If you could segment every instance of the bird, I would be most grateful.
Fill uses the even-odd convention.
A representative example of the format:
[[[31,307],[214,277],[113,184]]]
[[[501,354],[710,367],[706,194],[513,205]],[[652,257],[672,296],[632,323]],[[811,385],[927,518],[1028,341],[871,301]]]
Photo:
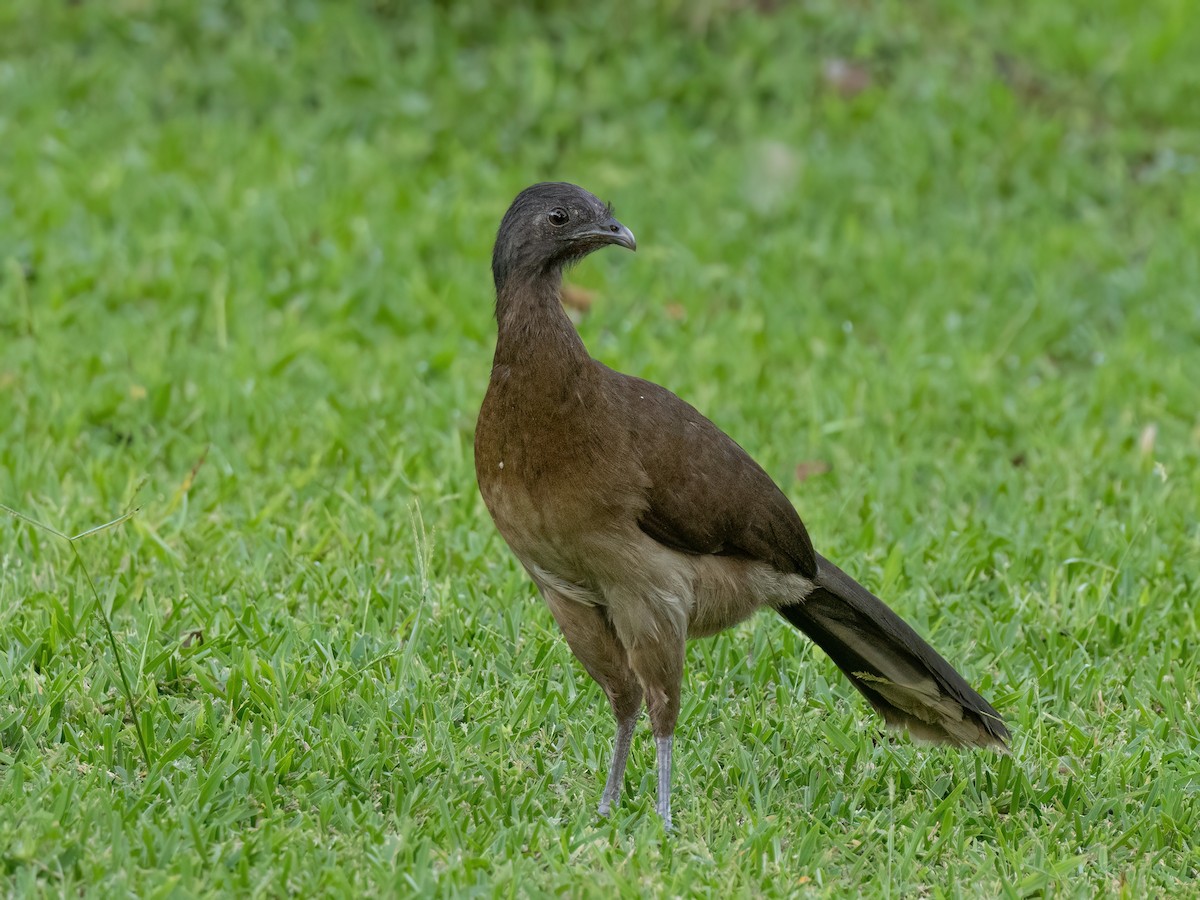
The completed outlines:
[[[492,255],[497,335],[491,374],[474,433],[474,459],[479,492],[500,534],[537,587],[574,655],[607,696],[616,724],[611,763],[597,812],[606,817],[619,800],[633,734],[644,701],[656,745],[657,791],[655,810],[671,830],[671,771],[688,639],[716,635],[763,609],[773,610],[821,647],[889,727],[933,743],[1006,752],[1010,735],[1000,715],[963,677],[882,601],[818,552],[791,501],[746,451],[688,403],[655,383],[615,371],[592,357],[562,305],[563,271],[606,245],[636,251],[635,235],[597,197],[575,184],[545,181],[521,191],[501,219]]]

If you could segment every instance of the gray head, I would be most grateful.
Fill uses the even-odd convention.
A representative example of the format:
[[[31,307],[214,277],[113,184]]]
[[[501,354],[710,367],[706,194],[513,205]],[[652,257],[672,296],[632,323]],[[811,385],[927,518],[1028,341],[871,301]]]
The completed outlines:
[[[633,234],[613,217],[611,207],[576,185],[559,181],[535,184],[521,192],[515,199],[502,220],[494,247],[492,268],[497,290],[510,278],[533,279],[558,276],[562,269],[597,249],[612,243],[635,251],[636,244]]]

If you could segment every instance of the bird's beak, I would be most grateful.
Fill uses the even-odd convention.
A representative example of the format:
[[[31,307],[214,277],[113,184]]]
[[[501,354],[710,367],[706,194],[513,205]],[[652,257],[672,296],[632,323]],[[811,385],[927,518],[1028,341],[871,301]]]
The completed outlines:
[[[578,236],[599,240],[604,243],[615,244],[636,252],[636,241],[632,232],[626,227],[614,218],[610,217],[606,220],[597,224]]]

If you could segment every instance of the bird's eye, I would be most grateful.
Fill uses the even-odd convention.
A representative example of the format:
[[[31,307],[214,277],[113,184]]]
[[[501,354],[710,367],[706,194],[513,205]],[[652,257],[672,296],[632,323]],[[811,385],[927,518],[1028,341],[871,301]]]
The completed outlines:
[[[563,208],[553,208],[547,215],[548,220],[554,227],[561,227],[567,224],[569,220],[569,215]]]

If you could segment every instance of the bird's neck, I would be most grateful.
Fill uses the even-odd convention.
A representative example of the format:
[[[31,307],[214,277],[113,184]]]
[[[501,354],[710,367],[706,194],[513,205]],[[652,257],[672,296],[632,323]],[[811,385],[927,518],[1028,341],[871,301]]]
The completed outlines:
[[[529,279],[509,279],[497,289],[496,315],[498,328],[495,362],[512,367],[532,366],[542,369],[561,366],[567,372],[576,370],[589,359],[586,348],[562,306],[561,297],[562,283],[561,274],[556,272]]]

